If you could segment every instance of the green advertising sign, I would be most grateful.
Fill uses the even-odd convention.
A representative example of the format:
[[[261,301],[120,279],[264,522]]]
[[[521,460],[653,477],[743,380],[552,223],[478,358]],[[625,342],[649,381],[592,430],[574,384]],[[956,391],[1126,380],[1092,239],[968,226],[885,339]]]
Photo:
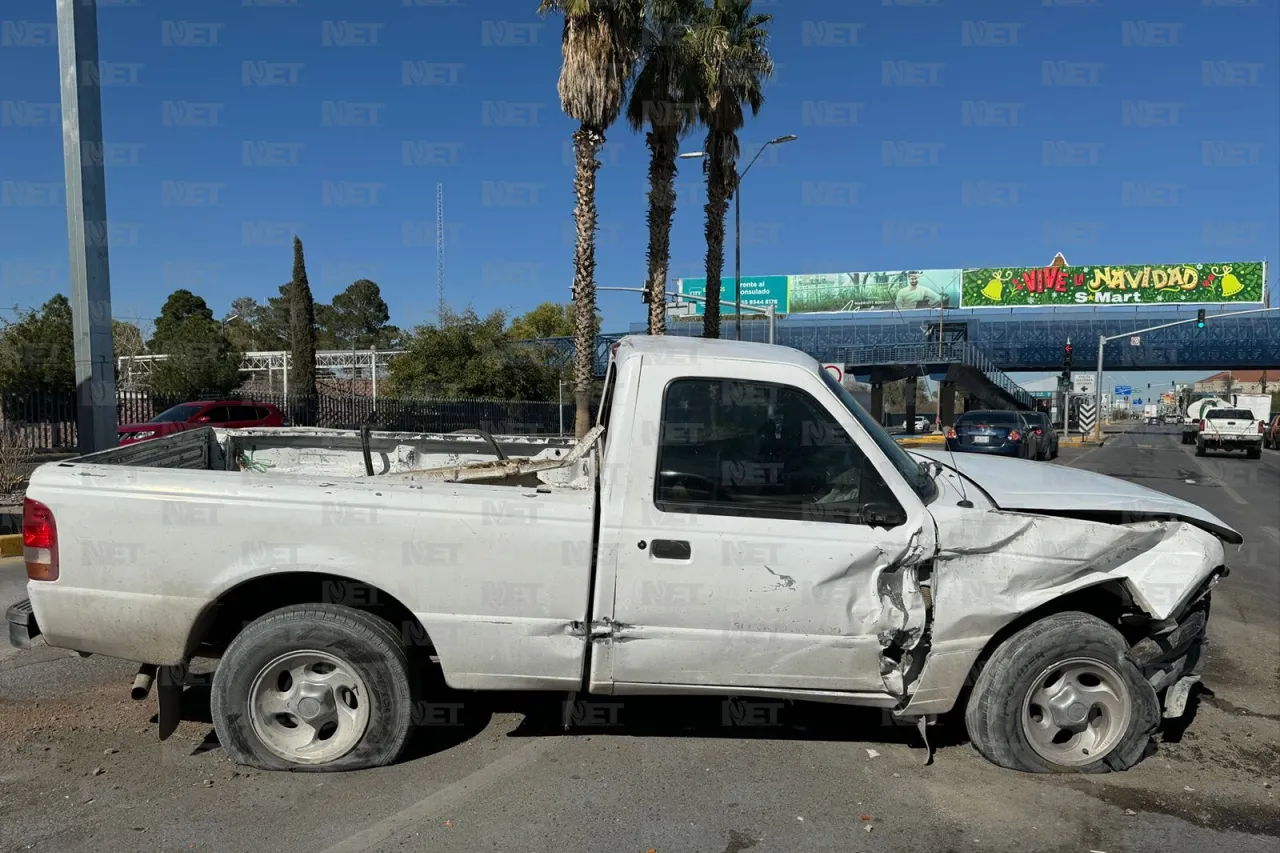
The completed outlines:
[[[1149,265],[1081,266],[967,269],[963,271],[961,306],[965,308],[1087,306],[1127,304],[1147,305],[1189,303],[1260,303],[1264,294],[1264,264],[1260,262],[1227,262],[1219,263]]]
[[[758,276],[742,278],[742,304],[765,309],[771,303],[778,314],[786,314],[788,309],[788,275],[779,276]],[[720,294],[722,315],[732,315],[738,312],[734,306],[722,304],[726,302],[739,302],[735,297],[735,282],[733,277],[722,277]],[[706,277],[681,279],[679,283],[679,291],[684,294],[706,298]],[[693,302],[695,314],[702,315],[705,310],[705,302]],[[743,315],[750,315],[757,312],[746,311]]]

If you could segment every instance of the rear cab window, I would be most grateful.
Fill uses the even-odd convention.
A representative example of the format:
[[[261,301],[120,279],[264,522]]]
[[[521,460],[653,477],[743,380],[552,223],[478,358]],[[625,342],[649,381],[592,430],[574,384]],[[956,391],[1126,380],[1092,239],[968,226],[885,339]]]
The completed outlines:
[[[1252,411],[1240,409],[1214,409],[1207,413],[1207,419],[1218,420],[1253,420],[1254,418]]]

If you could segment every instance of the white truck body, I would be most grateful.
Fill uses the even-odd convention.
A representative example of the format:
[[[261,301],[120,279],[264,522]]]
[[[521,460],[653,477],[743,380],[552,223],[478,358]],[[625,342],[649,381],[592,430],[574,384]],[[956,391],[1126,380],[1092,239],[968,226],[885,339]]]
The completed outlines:
[[[1256,420],[1266,423],[1270,421],[1272,412],[1271,407],[1272,399],[1270,395],[1242,395],[1235,395],[1235,407],[1250,410]]]
[[[525,456],[498,461],[479,437],[374,434],[373,476],[366,475],[357,434],[320,430],[199,431],[41,466],[27,493],[56,519],[57,580],[30,580],[27,628],[9,616],[18,643],[41,631],[51,645],[156,665],[180,665],[207,649],[218,614],[232,607],[236,627],[260,616],[253,603],[285,599],[404,608],[406,642],[428,645],[450,687],[465,689],[757,695],[881,706],[914,720],[950,710],[994,636],[1035,609],[1084,590],[1122,606],[1134,624],[1171,625],[1225,572],[1223,541],[1240,542],[1239,534],[1201,507],[1123,481],[1055,465],[900,449],[810,357],[787,348],[713,340],[638,337],[617,347],[597,429],[582,444],[497,436],[508,451],[526,443]],[[760,405],[774,438],[793,449],[829,440],[833,459],[859,459],[858,469],[829,468],[813,499],[783,507],[770,489],[786,466],[766,450],[732,459],[718,437],[736,396],[764,394],[806,401],[811,420],[788,421],[778,397]],[[691,416],[702,398],[672,398],[678,383],[714,390],[708,422]],[[1179,673],[1163,673],[1151,685],[1164,691]]]

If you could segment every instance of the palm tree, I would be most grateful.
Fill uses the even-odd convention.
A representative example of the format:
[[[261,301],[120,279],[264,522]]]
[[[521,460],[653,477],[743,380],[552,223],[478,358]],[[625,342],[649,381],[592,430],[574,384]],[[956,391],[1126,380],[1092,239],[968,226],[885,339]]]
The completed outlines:
[[[575,151],[575,215],[576,235],[573,290],[575,309],[575,333],[574,383],[576,410],[575,435],[581,439],[590,428],[590,395],[595,353],[594,327],[596,298],[594,275],[597,216],[595,201],[595,175],[600,166],[597,151],[605,141],[605,131],[618,117],[626,101],[626,91],[638,56],[642,0],[540,0],[539,13],[559,12],[565,16],[562,38],[563,63],[557,88],[564,112],[580,123],[573,135]]]
[[[649,296],[649,334],[664,335],[666,323],[665,293],[670,261],[670,239],[676,199],[674,184],[679,139],[698,122],[696,98],[699,90],[699,64],[692,50],[691,27],[704,6],[703,0],[647,0],[640,49],[641,64],[627,109],[627,119],[633,130],[639,132],[647,126],[646,143],[650,151],[648,209],[647,219],[649,238],[647,255]]]
[[[704,168],[707,177],[706,234],[706,303],[704,317],[704,337],[718,338],[720,334],[720,286],[724,260],[725,214],[737,184],[736,162],[740,151],[737,133],[745,124],[745,108],[756,116],[764,103],[764,83],[773,74],[773,62],[766,46],[771,15],[751,13],[751,0],[710,0],[693,31],[693,50],[701,65],[700,122],[707,127]]]

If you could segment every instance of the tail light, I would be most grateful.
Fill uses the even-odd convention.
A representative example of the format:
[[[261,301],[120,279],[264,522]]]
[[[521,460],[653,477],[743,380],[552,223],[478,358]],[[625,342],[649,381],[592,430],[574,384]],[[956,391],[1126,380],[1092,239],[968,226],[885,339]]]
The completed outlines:
[[[1021,439],[1021,435],[1016,429],[1012,430],[1008,433],[1008,440],[1013,441],[1017,441]]]
[[[39,581],[56,581],[59,576],[59,571],[56,524],[52,513],[47,506],[27,497],[24,501],[23,524],[23,543],[27,574],[30,580]]]
[[[1260,435],[1265,434],[1265,425],[1263,421],[1259,421],[1258,427],[1258,431]]]
[[[1203,419],[1199,421],[1198,429],[1201,431],[1207,431],[1207,421]]]
[[[946,432],[946,438],[953,439],[957,438],[957,434],[953,428],[948,428]]]

